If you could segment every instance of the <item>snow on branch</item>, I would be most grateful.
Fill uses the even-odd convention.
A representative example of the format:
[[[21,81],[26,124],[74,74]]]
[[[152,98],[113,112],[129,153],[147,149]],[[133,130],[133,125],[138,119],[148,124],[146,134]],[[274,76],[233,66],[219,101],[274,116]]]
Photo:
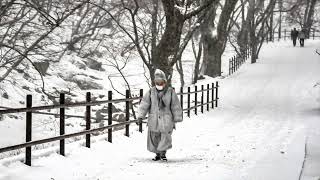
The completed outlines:
[[[184,14],[185,19],[189,19],[198,14],[205,9],[209,7],[212,3],[216,1],[217,0],[210,0],[212,1],[208,1],[207,3],[197,7],[193,7],[189,8],[189,9],[185,15]]]
[[[185,15],[190,13],[196,10],[198,7],[191,6],[189,7],[186,5],[183,6],[185,7],[180,6],[176,4],[174,7],[176,9],[181,13],[179,14]]]

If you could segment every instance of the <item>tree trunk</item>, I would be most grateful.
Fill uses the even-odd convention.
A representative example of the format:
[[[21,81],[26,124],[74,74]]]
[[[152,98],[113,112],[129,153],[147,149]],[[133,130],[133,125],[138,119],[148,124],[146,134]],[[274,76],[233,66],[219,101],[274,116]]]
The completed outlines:
[[[203,41],[204,45],[204,58],[207,58],[207,67],[205,71],[205,74],[212,77],[221,76],[221,57],[224,51],[226,45],[228,34],[228,27],[229,21],[236,4],[237,4],[238,0],[227,0],[229,1],[225,1],[225,5],[223,7],[219,20],[217,28],[217,35],[212,35],[212,29],[206,29],[206,36],[205,36]]]
[[[311,37],[310,36],[310,30],[312,26],[313,22],[314,13],[315,7],[317,0],[311,0],[310,5],[308,3],[308,12],[309,13],[305,14],[306,19],[305,17],[306,21],[304,23],[304,27],[303,27],[306,31],[307,38]]]
[[[258,45],[256,36],[251,31],[250,35],[251,43],[250,41],[251,53],[251,62],[252,64],[257,62],[257,55],[256,57],[257,47]]]
[[[180,83],[181,87],[184,87],[185,82],[184,81],[184,72],[183,71],[182,60],[180,56],[176,64],[176,68],[180,76]]]
[[[237,37],[237,43],[239,47],[240,51],[241,54],[245,54],[248,44],[248,38],[249,28],[248,17],[249,15],[247,10],[247,14],[245,17],[245,3],[243,3],[243,0],[241,0],[242,6],[242,19],[241,28],[239,33]]]
[[[158,0],[152,0],[153,6],[152,16],[151,27],[151,57],[154,57],[154,52],[157,42],[158,26],[157,28],[158,18],[158,14],[159,4]]]
[[[250,46],[252,51],[251,56],[251,63],[256,63],[259,53],[261,47],[264,40],[265,33],[264,32],[265,25],[267,21],[270,17],[273,12],[275,5],[276,0],[270,0],[268,5],[265,10],[261,11],[261,9],[257,12],[256,4],[255,0],[249,0],[249,7],[248,14],[249,12],[250,32]],[[259,13],[260,15],[256,17],[255,16],[256,13]]]
[[[203,52],[206,53],[207,53],[208,63],[205,74],[209,76],[214,77],[221,76],[221,56],[223,52],[223,50],[221,46],[219,46],[221,43],[218,39],[214,38],[209,41],[207,40],[209,39],[204,40],[204,44],[205,43],[208,45],[204,47],[208,48]],[[220,48],[222,49],[219,49]]]
[[[199,79],[199,73],[200,75],[199,70],[200,72],[199,66],[200,68],[200,63],[202,52],[202,37],[199,42],[198,48],[198,52],[196,52],[195,44],[193,38],[192,41],[192,46],[195,58],[196,59],[194,71],[194,75],[193,84],[197,83],[198,77]]]
[[[278,36],[279,40],[280,40],[282,36],[281,31],[282,33],[282,16],[283,2],[282,0],[278,0],[278,3],[280,4],[278,4],[280,12],[279,17],[279,23],[278,32],[279,32]]]
[[[273,18],[274,20],[273,16],[274,18],[273,14],[273,12],[270,17],[269,33],[269,41],[273,41],[272,42],[274,41],[274,37],[273,24]]]
[[[248,18],[247,20],[249,21],[249,28],[250,28],[249,32],[251,52],[251,63],[256,63],[256,58],[255,54],[257,45],[256,41],[255,30],[256,32],[255,15],[255,9],[256,3],[255,5],[255,0],[249,0]]]
[[[166,76],[169,77],[168,84],[171,84],[171,80],[173,69],[171,62],[173,59],[174,54],[178,51],[180,43],[184,21],[184,17],[175,7],[174,1],[170,0],[161,0],[164,8],[166,19],[166,24],[165,28],[164,33],[158,45],[156,46],[152,55],[152,62],[153,66],[150,70],[152,80],[154,79],[153,74],[156,69],[160,69],[165,72]]]
[[[200,69],[200,75],[204,75],[206,72],[208,67],[209,57],[210,59],[209,55],[208,42],[212,40],[213,32],[214,30],[215,32],[215,26],[214,21],[216,16],[216,12],[218,5],[219,1],[215,1],[211,8],[206,12],[204,20],[201,24],[200,28],[202,45],[203,55],[203,60]],[[206,3],[205,1],[201,3]]]
[[[310,6],[310,1],[312,0],[305,0],[306,2],[306,8],[304,14],[304,15],[303,19],[304,17],[303,22],[303,27],[302,27],[303,29],[306,24],[309,10]]]

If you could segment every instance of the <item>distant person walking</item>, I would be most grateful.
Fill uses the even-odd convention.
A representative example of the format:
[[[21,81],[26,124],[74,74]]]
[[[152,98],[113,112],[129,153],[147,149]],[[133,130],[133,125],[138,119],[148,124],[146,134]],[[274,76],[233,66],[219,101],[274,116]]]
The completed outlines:
[[[299,33],[296,29],[295,27],[291,32],[291,38],[293,42],[293,46],[295,47],[296,45],[296,41],[298,37]]]
[[[183,121],[182,113],[182,109],[178,97],[173,88],[167,85],[167,79],[164,72],[158,69],[154,73],[155,78],[154,82],[155,86],[153,87],[144,95],[139,107],[138,114],[138,119],[140,124],[142,120],[148,113],[148,121],[147,125],[148,127],[147,148],[149,151],[154,153],[157,155],[152,160],[156,161],[160,160],[167,161],[166,153],[168,149],[172,148],[172,132],[175,127],[175,123]]]
[[[303,29],[299,32],[300,46],[303,47],[304,47],[304,41],[306,37],[306,34],[304,29]]]

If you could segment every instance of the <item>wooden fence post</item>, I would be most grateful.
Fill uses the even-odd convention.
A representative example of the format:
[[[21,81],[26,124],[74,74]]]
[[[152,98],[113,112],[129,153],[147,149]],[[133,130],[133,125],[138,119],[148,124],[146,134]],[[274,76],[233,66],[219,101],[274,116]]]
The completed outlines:
[[[244,61],[245,57],[244,58],[244,53],[242,51],[241,56],[241,61],[240,65],[242,65]]]
[[[233,72],[232,73],[233,68],[232,65],[233,57],[231,57],[230,62],[230,67],[229,65],[230,69],[230,76]]]
[[[241,57],[240,62],[240,66],[243,64],[244,54],[242,51],[240,57]]]
[[[237,70],[237,65],[238,57],[239,56],[235,55],[235,73]]]
[[[284,31],[284,40],[286,40],[286,28]]]
[[[246,57],[244,56],[246,56],[244,52],[242,55],[242,65],[245,61]]]
[[[231,59],[229,59],[229,75],[231,75]]]
[[[143,130],[142,126],[142,123],[140,123],[139,126],[139,132],[143,133],[142,132]],[[143,89],[140,89],[140,96],[142,99],[143,95]],[[141,102],[141,101],[140,100],[140,102]]]
[[[92,106],[88,105],[86,107],[86,130],[90,130],[91,126],[91,107]],[[89,148],[90,148],[91,140],[91,136],[90,134],[86,134],[86,147]],[[86,94],[86,102],[91,102],[91,94],[92,93],[88,92]]]
[[[64,135],[65,133],[65,108],[60,108],[60,135]],[[65,156],[65,140],[63,139],[61,140],[60,141],[60,155]],[[65,95],[66,94],[62,93],[60,95],[60,105],[64,105],[65,103]]]
[[[239,55],[236,55],[236,70],[238,70],[240,57]]]
[[[231,57],[231,74],[233,74],[233,57]]]
[[[236,70],[236,56],[234,56],[233,67],[233,74]]]
[[[315,38],[315,29],[313,29],[313,41]]]
[[[239,68],[240,60],[240,55],[237,55],[237,57],[236,70],[240,69]]]
[[[26,142],[28,142],[32,141],[32,112],[26,112]],[[25,164],[29,166],[31,166],[31,157],[32,153],[31,150],[31,145],[30,147],[26,147],[25,154]],[[26,106],[27,108],[31,108],[32,106],[32,95],[27,95],[26,100]]]
[[[239,56],[237,54],[236,57],[236,61],[235,68],[237,72],[239,60]]]
[[[236,55],[238,56],[237,61],[237,70],[238,70],[240,66],[240,62],[241,58],[240,55]]]
[[[187,108],[188,108],[187,112],[187,116],[190,117],[190,87],[188,87],[188,91],[187,102]]]
[[[201,113],[203,113],[203,108],[204,104],[203,99],[204,101],[204,85],[201,85],[201,92],[202,90],[201,95]]]
[[[210,92],[209,88],[210,90],[210,86],[211,85],[207,84],[207,111],[209,111],[209,107],[210,103],[209,105],[210,101],[209,103],[209,96]]]
[[[272,31],[272,42],[274,42],[275,36],[275,31]]]
[[[234,57],[231,57],[231,73],[232,75],[234,71],[232,70],[234,70],[233,65]]]
[[[246,53],[244,52],[246,51],[242,52],[242,64],[243,64],[246,58]]]
[[[126,102],[125,101],[126,106],[125,113],[126,115],[125,120],[128,121],[129,121],[130,115],[130,110],[129,112],[130,108],[130,101],[128,101],[128,100],[130,97],[130,90],[126,90],[126,96],[125,96],[127,100]],[[129,125],[128,123],[125,127],[125,136],[129,137]]]
[[[194,99],[195,101],[194,106],[195,104],[195,108],[194,111],[196,116],[197,114],[197,85],[195,85],[195,98]]]
[[[112,125],[112,103],[108,103],[108,125]],[[110,129],[108,129],[108,142],[112,143],[112,128]],[[108,100],[112,100],[112,91],[108,91]]]
[[[214,83],[212,83],[212,87],[211,92],[212,93],[211,98],[212,108],[214,108],[214,92],[215,86],[214,88]]]
[[[219,100],[218,95],[218,91],[219,85],[217,80],[216,82],[216,96],[215,107],[218,107],[218,98]]]
[[[180,97],[181,109],[183,109],[183,87],[180,87],[180,94],[181,92]]]

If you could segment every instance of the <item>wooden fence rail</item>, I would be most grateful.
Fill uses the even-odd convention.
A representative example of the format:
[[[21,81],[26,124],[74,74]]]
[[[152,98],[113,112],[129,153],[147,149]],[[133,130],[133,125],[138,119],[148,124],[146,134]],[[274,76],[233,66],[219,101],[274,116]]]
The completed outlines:
[[[274,42],[272,41],[276,40],[280,41],[281,39],[288,40],[286,39],[291,39],[291,30],[284,29],[280,34],[278,31],[273,31],[270,36],[270,33],[266,34],[266,36],[265,40],[267,43],[271,41]],[[320,37],[320,31],[315,29],[311,29],[310,32],[309,37],[306,38],[309,39],[313,39],[313,40]]]
[[[112,91],[108,91],[108,100],[102,101],[91,101],[91,92],[86,93],[86,102],[70,103],[65,103],[65,94],[61,93],[58,105],[38,106],[32,107],[32,96],[27,94],[26,101],[26,108],[15,108],[3,110],[0,110],[0,115],[16,113],[26,113],[26,143],[23,143],[0,148],[0,153],[16,150],[23,148],[25,148],[25,164],[31,166],[32,149],[30,148],[33,146],[56,141],[59,141],[60,150],[60,154],[64,156],[65,154],[65,139],[85,135],[85,146],[90,149],[91,141],[91,134],[102,131],[108,130],[108,141],[112,143],[112,130],[113,128],[125,126],[125,131],[124,135],[129,137],[130,133],[130,124],[134,123],[138,123],[139,129],[141,133],[143,129],[142,123],[139,124],[137,119],[130,120],[130,104],[137,100],[141,101],[143,94],[143,89],[140,89],[139,97],[130,97],[131,92],[127,89],[125,99],[112,99]],[[193,92],[189,86],[187,92],[184,92],[182,87],[177,95],[180,96],[181,106],[184,112],[186,111],[189,118],[192,109],[197,116],[199,106],[202,114],[204,106],[207,106],[207,111],[209,111],[209,105],[212,104],[212,108],[217,107],[219,98],[218,93],[219,86],[218,82],[212,84],[212,88],[208,83],[205,90],[204,85],[202,85],[199,91],[196,85]],[[51,109],[59,109],[60,127],[60,134],[59,136],[32,141],[32,114],[42,110],[48,110]],[[65,107],[85,107],[85,115],[84,119],[86,123],[85,130],[78,132],[67,134],[65,134]],[[91,106],[102,105],[103,104],[108,104],[108,124],[107,126],[91,129],[91,119],[94,119],[91,115]],[[121,122],[116,124],[112,124],[112,109],[113,103],[121,103],[119,102],[125,103],[125,122]],[[187,95],[187,108],[184,108],[184,96]],[[191,107],[191,95],[194,95],[194,106]],[[198,101],[198,95],[201,95],[201,99],[200,104]],[[209,101],[210,92],[211,90],[211,101]],[[204,102],[205,93],[207,101]]]

